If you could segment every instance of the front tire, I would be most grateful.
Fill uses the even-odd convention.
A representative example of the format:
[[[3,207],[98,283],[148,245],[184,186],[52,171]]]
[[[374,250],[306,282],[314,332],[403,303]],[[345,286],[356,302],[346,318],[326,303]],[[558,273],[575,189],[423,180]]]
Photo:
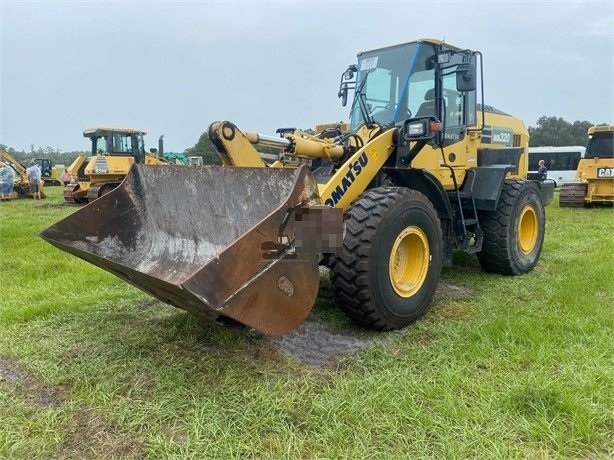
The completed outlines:
[[[436,289],[442,266],[442,233],[437,213],[430,201],[421,192],[399,187],[380,187],[365,192],[351,205],[346,214],[346,232],[342,251],[331,257],[330,272],[338,305],[344,313],[359,324],[376,330],[389,330],[403,327],[419,318],[429,306]]]
[[[482,249],[477,255],[480,264],[486,271],[508,275],[519,275],[532,271],[539,259],[544,241],[545,231],[545,213],[537,184],[530,181],[514,180],[506,180],[503,187],[497,210],[483,213],[480,217],[480,225],[484,233],[484,239]]]

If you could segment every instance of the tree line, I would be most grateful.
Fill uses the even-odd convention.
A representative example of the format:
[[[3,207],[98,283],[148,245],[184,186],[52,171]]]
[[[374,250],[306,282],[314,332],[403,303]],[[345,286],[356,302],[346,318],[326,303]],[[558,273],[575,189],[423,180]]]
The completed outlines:
[[[29,151],[22,150],[20,151],[6,145],[0,143],[0,151],[6,151],[17,160],[23,164],[26,164],[30,159],[39,158],[43,158],[50,159],[54,165],[57,164],[62,164],[67,167],[81,154],[88,154],[90,151],[78,151],[64,152],[59,149],[55,149],[49,146],[44,148],[40,147],[36,147],[31,143]]]
[[[588,129],[596,124],[589,121],[575,121],[571,124],[562,118],[553,116],[543,116],[538,119],[536,127],[528,127],[530,138],[529,142],[531,147],[549,146],[587,146]]]
[[[528,126],[531,147],[548,146],[586,146],[588,129],[596,124],[589,121],[575,121],[571,123],[560,117],[552,116],[542,116],[537,121],[536,126]],[[31,145],[29,152],[19,151],[0,143],[0,150],[6,150],[18,160],[24,162],[33,158],[50,158],[54,164],[63,164],[67,166],[80,154],[89,152],[65,152],[49,147],[42,148]],[[205,130],[193,147],[186,148],[185,156],[202,156],[205,164],[222,164],[218,155]],[[259,151],[266,153],[278,153],[274,148],[259,148]],[[306,128],[306,132],[314,132]]]

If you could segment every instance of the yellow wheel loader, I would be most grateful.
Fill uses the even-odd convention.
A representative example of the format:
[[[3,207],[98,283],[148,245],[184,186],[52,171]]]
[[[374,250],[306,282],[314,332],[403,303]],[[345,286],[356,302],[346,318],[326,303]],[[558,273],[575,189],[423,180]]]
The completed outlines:
[[[559,202],[560,207],[586,207],[594,204],[603,205],[614,205],[614,125],[610,126],[594,126],[588,129],[588,142],[584,156],[579,162],[576,174],[581,183],[573,183],[563,184],[560,191]]]
[[[150,153],[145,152],[143,137],[147,132],[134,129],[98,127],[84,130],[83,135],[91,140],[91,156],[79,155],[71,165],[67,168],[73,179],[69,185],[65,186],[64,197],[66,202],[88,203],[107,193],[120,184],[127,174],[134,163],[153,165],[167,164],[168,162],[160,158],[156,149],[151,149]],[[162,135],[159,140],[160,155],[163,154]]]
[[[304,320],[316,299],[319,283],[319,264],[328,264],[339,307],[358,324],[378,330],[400,329],[423,315],[434,294],[442,267],[452,265],[454,249],[476,254],[485,271],[517,276],[532,271],[540,258],[545,230],[545,205],[553,198],[554,183],[527,180],[528,131],[521,121],[478,100],[477,89],[482,73],[481,53],[428,39],[359,53],[357,62],[342,73],[338,95],[344,106],[353,90],[349,126],[330,124],[314,135],[292,128],[278,129],[275,136],[243,131],[229,121],[213,122],[207,130],[224,166],[154,168],[136,163],[120,187],[40,233],[52,244],[113,273],[163,301],[213,321],[273,335],[285,334]],[[258,153],[256,146],[276,147],[280,154],[272,160]]]

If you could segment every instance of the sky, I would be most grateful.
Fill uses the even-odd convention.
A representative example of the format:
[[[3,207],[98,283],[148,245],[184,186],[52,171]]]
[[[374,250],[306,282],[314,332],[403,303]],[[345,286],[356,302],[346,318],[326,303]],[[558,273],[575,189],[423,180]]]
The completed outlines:
[[[427,38],[441,39],[454,46],[481,51],[484,61],[485,103],[522,119],[529,126],[535,126],[540,116],[557,116],[566,120],[614,124],[614,0],[589,1],[333,1],[222,1],[0,1],[0,143],[20,151],[48,147],[65,152],[89,150],[89,142],[82,134],[85,128],[98,126],[129,127],[147,131],[146,148],[157,147],[158,136],[164,135],[165,151],[182,152],[195,144],[211,122],[228,119],[244,130],[273,135],[278,127],[312,128],[317,124],[347,120],[349,107],[343,108],[337,96],[341,74],[361,51]]]

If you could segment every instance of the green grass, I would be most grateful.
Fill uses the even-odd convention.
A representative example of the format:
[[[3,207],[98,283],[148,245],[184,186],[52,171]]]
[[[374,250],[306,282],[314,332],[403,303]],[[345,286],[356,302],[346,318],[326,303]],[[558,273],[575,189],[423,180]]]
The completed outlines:
[[[21,459],[74,458],[261,458],[266,459],[365,458],[604,459],[614,457],[614,280],[614,214],[612,208],[560,209],[556,201],[547,207],[547,235],[542,257],[535,271],[519,278],[485,274],[472,256],[457,253],[454,267],[443,271],[440,283],[464,288],[471,295],[439,297],[421,320],[400,332],[383,333],[371,348],[314,367],[291,360],[266,340],[238,334],[161,303],[111,275],[44,242],[36,233],[77,209],[62,203],[61,188],[49,188],[47,201],[20,200],[0,205],[0,458]],[[324,289],[315,311],[332,327],[360,331],[329,305],[328,290]]]

